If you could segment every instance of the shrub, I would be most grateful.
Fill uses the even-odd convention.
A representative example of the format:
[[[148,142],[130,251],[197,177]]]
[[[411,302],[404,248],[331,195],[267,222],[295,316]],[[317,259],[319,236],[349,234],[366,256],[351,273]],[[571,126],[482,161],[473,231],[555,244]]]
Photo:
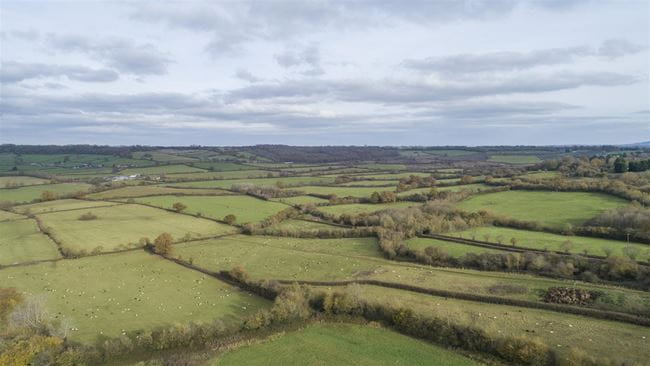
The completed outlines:
[[[85,213],[80,216],[79,216],[78,220],[84,221],[88,221],[97,219],[98,217],[94,214],[92,212],[88,212],[86,213]]]

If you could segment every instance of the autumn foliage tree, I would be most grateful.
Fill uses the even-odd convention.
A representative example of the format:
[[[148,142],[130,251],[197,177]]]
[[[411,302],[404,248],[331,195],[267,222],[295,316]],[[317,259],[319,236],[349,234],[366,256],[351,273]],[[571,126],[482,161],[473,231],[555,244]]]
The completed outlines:
[[[235,215],[231,214],[224,216],[223,220],[225,223],[230,225],[235,223],[237,219]]]
[[[51,201],[56,199],[56,195],[54,192],[45,190],[41,194],[41,201]]]
[[[186,205],[181,202],[175,202],[172,207],[175,211],[180,212],[184,211],[187,207]]]
[[[173,250],[173,237],[168,233],[161,233],[154,241],[153,250],[154,252],[163,256],[166,256],[171,254]]]

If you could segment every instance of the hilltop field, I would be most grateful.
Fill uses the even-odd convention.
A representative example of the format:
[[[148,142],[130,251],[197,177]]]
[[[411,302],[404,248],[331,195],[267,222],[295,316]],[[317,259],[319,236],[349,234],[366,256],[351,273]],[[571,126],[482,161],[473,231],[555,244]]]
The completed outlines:
[[[318,148],[262,147],[136,150],[97,154],[86,151],[5,151],[0,154],[0,365],[318,365],[335,364],[382,365],[650,365],[650,172],[626,168],[650,166],[650,151],[606,151],[587,146],[568,153],[565,149],[525,147],[370,148],[366,151],[332,147]]]

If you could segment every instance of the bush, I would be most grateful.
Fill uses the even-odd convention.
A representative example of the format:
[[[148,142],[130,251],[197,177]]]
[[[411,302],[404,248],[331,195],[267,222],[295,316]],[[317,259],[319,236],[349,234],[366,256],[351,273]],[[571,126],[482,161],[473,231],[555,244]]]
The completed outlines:
[[[97,219],[98,217],[94,214],[92,212],[88,212],[86,213],[85,213],[80,216],[79,216],[78,220],[84,221],[88,221]]]

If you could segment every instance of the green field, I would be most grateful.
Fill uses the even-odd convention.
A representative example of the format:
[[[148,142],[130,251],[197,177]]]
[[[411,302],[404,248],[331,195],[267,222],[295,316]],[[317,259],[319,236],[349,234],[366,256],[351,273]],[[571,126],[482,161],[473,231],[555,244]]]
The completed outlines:
[[[413,238],[405,241],[409,248],[416,250],[423,250],[430,246],[436,247],[441,249],[451,257],[460,257],[468,253],[508,253],[500,250],[486,248],[446,241],[427,238]]]
[[[187,182],[171,183],[166,185],[168,186],[194,188],[221,188],[230,189],[233,185],[242,184],[252,184],[258,186],[277,186],[282,184],[291,186],[296,185],[300,185],[312,183],[329,183],[334,182],[335,177],[327,176],[320,177],[280,177],[268,178],[246,179],[235,179],[217,180],[205,181]],[[290,188],[294,190],[304,190],[301,188]]]
[[[28,213],[35,214],[67,210],[73,210],[115,205],[117,203],[105,202],[92,202],[74,199],[64,199],[60,200],[49,201],[17,206],[13,207],[12,210],[23,215]]]
[[[259,170],[236,170],[234,171],[212,172],[180,173],[165,176],[164,181],[169,182],[173,182],[177,181],[181,182],[188,181],[211,180],[244,179],[249,179],[262,178],[266,177],[270,174],[274,177],[277,173]]]
[[[45,235],[39,231],[35,220],[31,219],[24,219],[19,220],[0,222],[0,265],[6,265],[39,260],[60,258],[61,256],[55,244]]]
[[[30,202],[36,199],[40,199],[42,192],[47,191],[53,192],[57,195],[63,195],[72,194],[78,192],[85,192],[92,186],[84,183],[62,183],[58,184],[53,184],[30,186],[12,189],[0,189],[0,202],[5,201],[16,203],[25,203]]]
[[[453,322],[480,328],[494,336],[517,336],[526,335],[540,338],[547,344],[561,353],[566,352],[570,346],[576,346],[596,357],[610,357],[643,363],[650,358],[650,347],[647,347],[648,337],[648,328],[634,325],[542,310],[452,299],[372,286],[363,286],[359,292],[363,298],[372,303],[389,303],[410,308],[429,315],[449,319]]]
[[[358,181],[351,181],[353,182],[339,184],[339,186],[381,186],[390,187],[390,189],[393,189],[398,185],[399,181],[397,180],[362,180]]]
[[[202,216],[218,219],[223,219],[226,215],[233,214],[237,217],[236,223],[240,224],[260,221],[288,207],[287,205],[281,203],[270,201],[266,201],[248,196],[242,195],[230,195],[226,196],[157,196],[137,198],[134,201],[164,208],[172,208],[173,203],[181,202],[187,206],[186,212],[196,214],[201,213]]]
[[[25,218],[25,216],[21,215],[11,212],[0,210],[0,221],[7,221]]]
[[[640,254],[637,259],[650,260],[650,245],[645,244],[633,243],[628,244],[622,241],[578,236],[567,236],[542,232],[537,232],[490,226],[491,227],[480,227],[458,232],[446,233],[446,235],[455,236],[461,236],[467,239],[474,237],[478,240],[485,241],[487,234],[487,241],[497,243],[500,236],[503,244],[510,245],[511,238],[516,238],[516,247],[521,248],[529,248],[556,251],[563,251],[563,245],[567,240],[571,242],[570,249],[570,253],[587,253],[593,255],[605,256],[605,249],[611,249],[613,254],[620,255],[624,255],[624,248],[628,246],[637,248]]]
[[[100,251],[111,251],[127,247],[139,247],[139,238],[148,237],[152,240],[163,232],[170,233],[176,241],[187,235],[193,238],[216,236],[234,232],[234,228],[208,220],[169,212],[158,209],[135,204],[126,204],[115,206],[40,214],[38,216],[43,222],[45,226],[51,228],[53,236],[66,248],[76,251],[84,250],[89,252],[100,246]],[[98,217],[94,220],[84,221],[79,220],[80,215],[90,211]]]
[[[189,270],[156,256],[139,251],[106,255],[27,266],[2,269],[0,276],[3,287],[15,287],[28,294],[45,296],[48,310],[59,318],[68,320],[71,330],[70,339],[90,344],[98,335],[117,336],[124,332],[145,329],[150,330],[158,326],[168,326],[190,322],[210,322],[216,319],[234,321],[263,307],[268,306],[268,302],[194,271]]]
[[[474,155],[478,153],[477,151],[465,150],[447,149],[449,150],[424,150],[425,153],[432,155],[440,156],[455,157],[462,157],[472,155]]]
[[[124,175],[140,174],[147,175],[165,174],[184,173],[188,173],[205,172],[205,170],[198,168],[188,166],[186,165],[179,164],[175,165],[165,165],[148,167],[136,168],[130,168],[122,170],[119,174]]]
[[[98,200],[147,196],[156,195],[207,195],[226,194],[230,192],[217,189],[181,189],[159,186],[148,185],[146,186],[133,186],[123,187],[101,192],[86,195],[85,198]]]
[[[391,191],[392,193],[395,189],[395,187],[345,187],[313,186],[304,186],[295,189],[302,191],[309,194],[332,195],[336,195],[339,197],[353,196],[354,197],[369,197],[374,192]]]
[[[438,187],[434,187],[436,191],[448,191],[455,192],[463,190],[468,190],[473,192],[477,192],[486,189],[491,188],[490,186],[480,183],[474,183],[476,184],[456,185]],[[399,193],[398,196],[402,197],[411,195],[417,193],[429,193],[433,187],[427,187],[423,188],[419,188],[413,189]]]
[[[621,301],[615,305],[602,304],[618,311],[650,311],[650,293],[571,281],[565,281],[512,273],[487,272],[448,268],[440,268],[386,260],[371,239],[350,239],[338,241],[336,246],[327,240],[319,239],[293,239],[258,236],[231,236],[225,238],[188,243],[177,246],[177,253],[187,259],[192,257],[195,265],[214,271],[229,270],[241,264],[254,278],[267,279],[333,281],[352,279],[372,279],[411,284],[424,287],[479,294],[494,295],[491,290],[495,285],[509,284],[526,288],[522,293],[497,294],[504,297],[539,301],[539,293],[550,287],[569,286],[601,290]]]
[[[284,202],[291,205],[308,204],[312,204],[325,203],[329,202],[328,200],[310,196],[297,196],[293,197],[290,197],[273,199],[273,201]]]
[[[332,230],[343,229],[333,225],[311,221],[295,219],[288,219],[290,220],[285,220],[277,224],[270,226],[275,229],[286,230],[298,230],[302,231],[323,230]]]
[[[340,215],[345,214],[354,215],[364,213],[369,213],[389,209],[398,209],[417,206],[421,205],[421,203],[404,201],[404,202],[387,203],[379,204],[348,204],[318,207],[318,210],[328,213]]]
[[[432,365],[432,361],[438,366],[469,366],[482,364],[452,351],[381,328],[349,324],[333,324],[321,323],[309,325],[304,329],[272,337],[257,344],[242,347],[228,352],[212,361],[211,365],[249,365],[288,366],[317,365],[402,365],[406,366],[417,365]]]
[[[536,221],[559,229],[567,224],[579,225],[591,218],[609,209],[623,206],[629,203],[621,198],[598,193],[576,192],[522,191],[521,190],[485,194],[471,197],[459,204],[459,208],[470,211],[486,210],[498,214],[504,215],[518,220],[529,221]]]
[[[541,162],[541,159],[534,155],[491,155],[488,160],[489,161],[494,162],[514,164],[533,164]]]
[[[148,159],[159,162],[175,163],[184,162],[193,162],[198,160],[188,157],[171,154],[155,151],[145,151],[143,152],[135,152],[133,155],[134,158],[139,159]],[[145,155],[151,156],[145,158]]]
[[[355,177],[362,178],[367,178],[385,180],[398,180],[404,178],[408,178],[412,175],[424,177],[430,176],[433,173],[417,172],[406,172],[402,173],[396,173],[390,174],[392,173],[382,174],[360,174]]]
[[[0,178],[0,188],[9,188],[14,187],[35,185],[44,184],[50,183],[50,180],[46,179],[33,177],[29,176],[4,176]]]
[[[212,171],[220,171],[218,172],[227,171],[250,170],[255,170],[256,168],[246,165],[236,163],[228,162],[198,162],[190,164],[191,166]]]

